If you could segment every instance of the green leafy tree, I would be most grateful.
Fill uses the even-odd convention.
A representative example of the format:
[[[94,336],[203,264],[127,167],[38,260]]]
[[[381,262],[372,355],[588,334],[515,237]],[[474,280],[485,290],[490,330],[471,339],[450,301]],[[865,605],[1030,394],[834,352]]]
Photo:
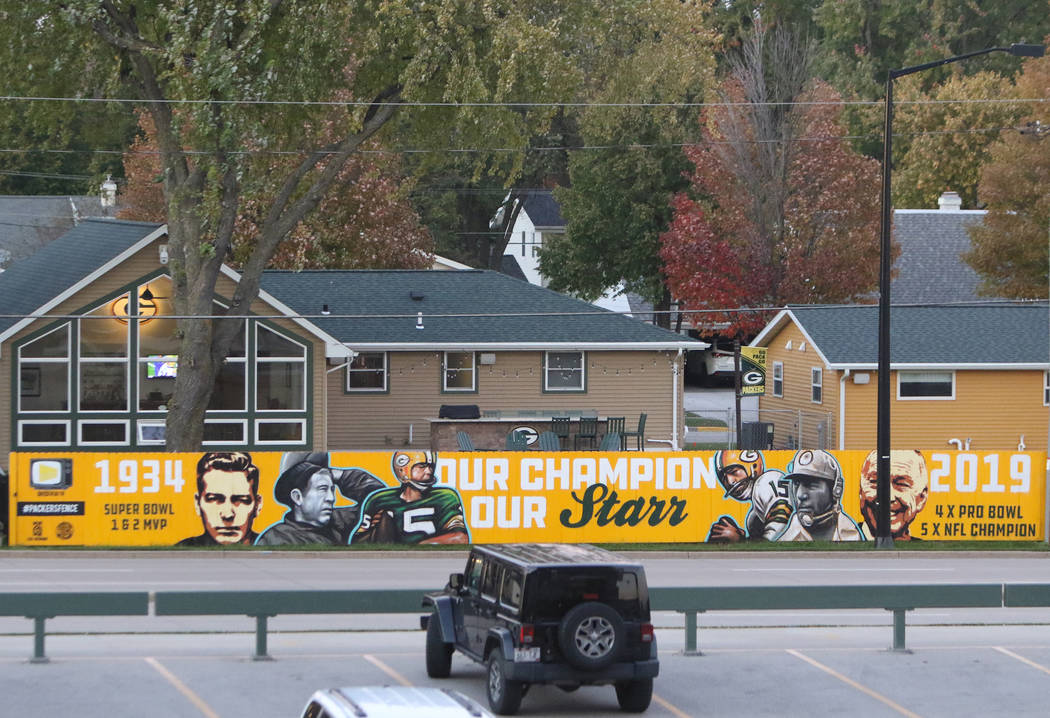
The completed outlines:
[[[1048,297],[1050,234],[1050,110],[1043,102],[1029,103],[1030,112],[1020,123],[1025,131],[1005,133],[989,151],[990,160],[981,168],[979,198],[988,208],[983,223],[969,228],[973,247],[964,258],[982,277],[981,294],[1027,299]],[[1043,99],[1050,97],[1050,57],[1026,60],[1023,73],[1017,80],[1017,93],[1022,98]]]
[[[283,0],[104,0],[70,0],[59,5],[41,0],[8,5],[0,29],[0,67],[6,76],[22,76],[26,87],[46,86],[62,97],[80,94],[134,98],[150,115],[156,128],[168,221],[174,308],[178,319],[181,367],[167,417],[167,448],[176,452],[200,447],[205,409],[238,323],[212,317],[212,300],[221,265],[233,252],[235,231],[246,197],[260,196],[263,188],[276,188],[259,213],[258,227],[227,313],[243,316],[258,294],[260,275],[280,246],[321,203],[349,161],[386,127],[404,101],[441,104],[414,105],[403,138],[422,147],[456,143],[519,148],[529,128],[544,126],[552,112],[548,106],[498,107],[473,104],[562,94],[574,71],[564,63],[557,18],[547,2],[496,0],[484,3],[437,0],[414,3],[372,0],[351,3]],[[28,64],[19,51],[24,47],[47,47],[51,55],[38,64]],[[295,151],[295,161],[273,176],[275,152]],[[357,104],[294,104],[337,99],[342,91]],[[69,87],[45,81],[60,77]]]
[[[713,84],[714,64],[712,53],[714,42],[704,7],[698,3],[656,2],[646,4],[642,22],[627,24],[625,32],[596,35],[593,52],[579,58],[588,82],[582,98],[591,104],[578,113],[579,136],[584,147],[569,154],[569,184],[554,190],[566,223],[566,233],[545,245],[540,256],[540,271],[547,277],[551,288],[592,300],[621,283],[626,291],[639,293],[662,311],[671,305],[659,258],[659,236],[671,219],[670,200],[687,183],[688,162],[680,150],[681,144],[694,135],[693,112],[680,104],[700,101]],[[652,107],[638,107],[635,103],[653,103]],[[658,315],[665,324],[668,314]]]
[[[1017,96],[1014,85],[1008,78],[992,72],[980,72],[969,76],[955,75],[925,92],[920,87],[917,74],[903,78],[897,84],[895,95],[894,142],[895,166],[892,189],[894,206],[901,208],[934,208],[941,193],[948,189],[958,192],[965,208],[976,208],[978,176],[981,165],[988,160],[988,150],[1004,131],[1011,132],[1029,110],[1029,104],[1002,102]]]

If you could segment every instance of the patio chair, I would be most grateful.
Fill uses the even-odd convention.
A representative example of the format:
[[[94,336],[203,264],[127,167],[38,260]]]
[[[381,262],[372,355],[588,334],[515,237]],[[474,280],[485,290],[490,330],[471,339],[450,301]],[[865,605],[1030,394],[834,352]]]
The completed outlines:
[[[519,431],[512,431],[507,434],[506,439],[506,449],[510,451],[528,451],[527,435],[523,432]]]
[[[540,451],[561,451],[561,442],[559,437],[554,431],[546,431],[539,434],[538,440]]]
[[[623,441],[625,450],[628,439],[632,437],[636,438],[637,446],[637,450],[643,450],[645,441],[644,436],[644,432],[647,414],[643,412],[640,415],[638,423],[638,427],[636,431],[626,431],[622,432]]]
[[[570,434],[571,426],[571,419],[567,416],[556,416],[552,418],[550,431],[556,435],[561,440],[567,440]]]
[[[474,445],[470,436],[464,431],[457,431],[457,440],[458,448],[462,451],[472,452],[477,450]]]
[[[615,434],[620,437],[621,445],[616,448],[624,449],[626,442],[623,437],[626,430],[625,425],[626,417],[608,417],[606,421],[606,435]]]
[[[598,451],[617,451],[621,449],[621,434],[614,432],[610,433],[606,433],[599,444]]]
[[[574,449],[579,449],[581,444],[585,442],[589,443],[591,448],[594,449],[597,441],[598,427],[598,422],[597,417],[581,417],[577,433],[574,438]]]

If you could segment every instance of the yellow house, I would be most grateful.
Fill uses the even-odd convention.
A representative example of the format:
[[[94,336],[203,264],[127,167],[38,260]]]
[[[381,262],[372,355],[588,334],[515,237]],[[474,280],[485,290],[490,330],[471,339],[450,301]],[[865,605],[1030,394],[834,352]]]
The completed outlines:
[[[1050,423],[1050,382],[1048,374],[1050,316],[1047,301],[1019,302],[998,301],[937,306],[894,306],[891,311],[890,376],[891,447],[900,448],[999,450],[1008,449],[1046,450]],[[878,308],[873,305],[851,306],[789,306],[779,312],[750,345],[767,348],[766,390],[759,400],[759,419],[772,427],[775,448],[869,449],[876,447],[877,403]]]

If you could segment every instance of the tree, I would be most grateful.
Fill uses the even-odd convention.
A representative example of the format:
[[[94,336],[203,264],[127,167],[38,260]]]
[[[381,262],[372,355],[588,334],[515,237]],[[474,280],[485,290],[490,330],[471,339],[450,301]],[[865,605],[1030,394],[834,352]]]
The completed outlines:
[[[876,287],[879,267],[879,165],[853,151],[844,138],[838,95],[823,82],[808,82],[806,52],[788,32],[774,30],[767,39],[760,31],[745,47],[745,53],[721,88],[725,103],[710,109],[704,116],[704,142],[685,151],[696,167],[691,177],[692,196],[682,192],[675,197],[672,225],[662,237],[662,255],[673,294],[695,313],[693,322],[703,333],[712,334],[717,324],[728,324],[719,334],[743,337],[761,328],[770,317],[770,309],[788,303],[820,303],[848,301],[862,296]]]
[[[965,208],[977,207],[977,186],[980,167],[988,158],[988,149],[998,138],[1000,133],[1016,126],[1027,110],[1027,104],[1001,102],[1017,96],[1014,85],[1008,78],[992,72],[980,72],[969,76],[955,75],[924,93],[915,74],[899,81],[900,91],[895,93],[894,146],[897,167],[893,173],[893,206],[915,208],[937,207],[936,200],[943,191],[950,189],[960,194]]]
[[[526,128],[544,125],[551,108],[463,105],[534,97],[538,91],[559,97],[574,74],[563,62],[556,17],[545,2],[497,0],[479,4],[445,0],[408,4],[370,0],[352,3],[281,0],[70,0],[60,5],[40,0],[29,0],[6,8],[0,44],[0,69],[33,82],[61,76],[71,85],[65,94],[90,91],[102,97],[130,96],[142,104],[154,122],[161,159],[174,304],[180,338],[180,368],[167,417],[167,449],[174,451],[196,450],[202,443],[204,412],[239,323],[212,317],[214,292],[221,265],[233,253],[235,232],[247,198],[269,187],[277,188],[260,209],[258,231],[241,266],[241,276],[226,313],[243,316],[258,294],[260,275],[280,246],[322,201],[348,162],[388,125],[403,101],[419,102],[404,137],[424,148],[459,141],[499,147],[520,147]],[[27,65],[19,51],[25,46],[47,48],[53,55],[37,65]],[[295,162],[273,177],[274,154],[292,151]],[[347,91],[356,104],[300,104],[335,99],[339,90]]]
[[[973,249],[963,257],[982,278],[980,292],[984,295],[1025,299],[1048,297],[1048,260],[1050,224],[1050,134],[1050,112],[1041,101],[1028,104],[1032,111],[1020,122],[1025,132],[1008,132],[989,150],[990,160],[980,171],[979,198],[989,209],[982,223],[969,228]],[[1017,80],[1018,95],[1023,98],[1044,99],[1050,96],[1050,57],[1026,60],[1023,73]]]
[[[670,302],[659,259],[659,236],[670,220],[670,201],[675,192],[684,188],[689,167],[679,148],[692,132],[691,111],[682,105],[700,100],[714,81],[713,36],[707,26],[706,9],[700,4],[674,1],[622,6],[634,13],[621,32],[596,34],[590,52],[580,54],[577,61],[587,79],[579,98],[589,105],[578,112],[578,132],[584,148],[570,152],[568,163],[569,185],[554,189],[566,224],[566,232],[545,245],[540,256],[540,270],[549,280],[549,287],[591,300],[622,284],[625,290],[640,294],[661,310],[668,310]],[[663,312],[658,319],[666,324],[668,316]],[[639,107],[636,103],[652,103],[653,107]]]
[[[347,269],[422,269],[431,265],[432,239],[403,195],[397,170],[397,155],[390,153],[373,152],[349,158],[332,190],[322,201],[317,211],[306,218],[277,249],[268,266],[286,269],[336,268]],[[164,222],[166,213],[162,187],[158,180],[162,174],[153,124],[148,114],[140,113],[140,134],[124,157],[126,184],[118,217],[130,220]],[[265,191],[261,197],[246,197],[233,237],[232,265],[238,267],[250,254],[268,195]],[[270,174],[278,176],[292,168],[278,157]]]

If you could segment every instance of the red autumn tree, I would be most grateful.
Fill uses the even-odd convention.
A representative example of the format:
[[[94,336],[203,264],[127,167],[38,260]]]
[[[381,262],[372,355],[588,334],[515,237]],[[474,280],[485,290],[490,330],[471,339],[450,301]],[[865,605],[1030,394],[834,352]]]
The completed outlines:
[[[274,253],[269,266],[287,269],[337,268],[350,269],[422,269],[430,266],[433,254],[433,240],[428,230],[422,226],[399,181],[397,155],[375,152],[355,155],[346,162],[335,187],[320,204],[317,210],[298,226]],[[117,216],[123,219],[158,222],[166,222],[166,207],[160,179],[161,166],[150,115],[140,112],[139,123],[142,131],[124,157],[127,184],[122,194],[122,208]],[[232,264],[236,266],[246,260],[267,206],[265,187],[258,194],[244,198],[234,234]],[[293,162],[275,154],[274,168],[283,163]]]
[[[704,143],[685,150],[696,169],[691,178],[691,195],[681,194],[674,199],[674,217],[662,240],[661,253],[672,294],[690,311],[694,325],[708,335],[720,324],[719,333],[743,337],[758,331],[771,317],[771,309],[790,303],[835,303],[862,299],[877,287],[879,268],[879,166],[851,149],[845,135],[838,95],[827,85],[818,82],[793,97],[791,104],[756,99],[748,87],[748,77],[728,79],[723,88],[727,103],[710,110],[702,120]]]

